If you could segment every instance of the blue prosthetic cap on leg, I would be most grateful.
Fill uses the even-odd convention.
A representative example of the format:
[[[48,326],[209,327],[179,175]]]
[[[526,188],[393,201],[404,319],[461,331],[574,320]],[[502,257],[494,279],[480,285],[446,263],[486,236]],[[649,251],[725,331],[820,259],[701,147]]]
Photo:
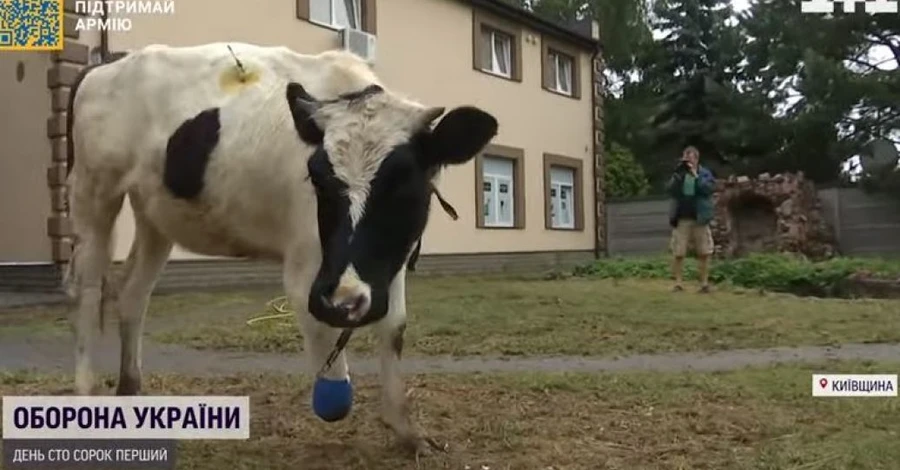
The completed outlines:
[[[346,379],[337,379],[317,378],[314,384],[312,406],[316,415],[325,421],[330,422],[338,421],[346,417],[349,413],[352,407],[353,399],[353,389],[349,377]]]

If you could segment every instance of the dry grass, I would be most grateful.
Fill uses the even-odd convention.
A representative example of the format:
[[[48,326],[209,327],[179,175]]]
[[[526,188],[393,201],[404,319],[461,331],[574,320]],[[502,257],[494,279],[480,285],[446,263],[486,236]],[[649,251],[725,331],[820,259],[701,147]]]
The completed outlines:
[[[900,424],[897,420],[900,404],[897,398],[843,399],[810,397],[811,372],[897,373],[900,364],[843,363],[806,367],[778,367],[712,374],[537,374],[418,376],[410,379],[417,413],[424,426],[452,447],[450,453],[421,460],[421,469],[531,469],[578,470],[582,469],[841,470],[894,470],[900,458]],[[178,469],[354,470],[415,468],[413,460],[398,451],[389,435],[376,421],[378,390],[374,379],[359,378],[355,411],[344,423],[328,424],[315,420],[308,406],[308,384],[303,378],[280,376],[244,376],[207,379],[152,375],[147,382],[148,393],[251,395],[252,416],[250,441],[185,441],[179,445]],[[0,375],[0,393],[11,394],[44,394],[69,384],[67,377],[22,374]]]
[[[413,355],[473,355],[484,354],[529,355],[538,354],[611,355],[803,345],[825,345],[852,342],[900,342],[900,301],[819,299],[724,288],[710,295],[699,295],[691,290],[673,295],[667,281],[623,281],[578,279],[546,281],[489,277],[412,278],[408,294],[410,322],[407,333],[407,351]],[[203,349],[296,352],[302,342],[293,315],[247,324],[248,319],[276,313],[265,309],[266,302],[282,294],[276,291],[224,292],[159,296],[153,300],[148,320],[149,334],[157,341],[177,343]],[[15,315],[0,315],[0,332],[27,329],[60,332],[64,323],[48,329],[54,314],[36,315],[28,311]],[[350,348],[358,352],[371,352],[375,343],[371,334],[363,331],[351,340]]]

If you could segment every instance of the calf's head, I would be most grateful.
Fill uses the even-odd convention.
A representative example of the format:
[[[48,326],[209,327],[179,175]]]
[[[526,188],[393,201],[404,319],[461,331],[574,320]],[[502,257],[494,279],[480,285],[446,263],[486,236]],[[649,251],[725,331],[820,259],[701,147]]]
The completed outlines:
[[[323,258],[309,295],[308,310],[320,321],[339,328],[363,326],[383,318],[388,310],[390,284],[403,266],[425,228],[430,208],[433,179],[442,166],[463,164],[476,156],[497,133],[498,123],[493,116],[473,106],[458,107],[444,114],[445,108],[426,108],[396,96],[375,85],[333,100],[321,101],[313,97],[298,83],[290,83],[287,88],[287,99],[299,138],[316,149],[308,162],[309,180],[316,190],[318,227]]]

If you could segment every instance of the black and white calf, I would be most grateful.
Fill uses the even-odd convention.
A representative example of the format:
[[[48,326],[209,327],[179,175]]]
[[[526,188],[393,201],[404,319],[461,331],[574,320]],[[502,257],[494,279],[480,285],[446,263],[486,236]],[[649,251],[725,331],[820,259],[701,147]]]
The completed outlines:
[[[380,336],[384,418],[403,441],[421,448],[425,440],[406,412],[404,386],[398,369],[405,325],[405,263],[426,226],[435,176],[443,165],[462,164],[475,156],[497,133],[498,123],[490,114],[473,107],[429,108],[386,89],[365,62],[350,53],[335,51],[306,56],[282,47],[218,43],[180,48],[152,45],[86,71],[72,89],[68,117],[70,198],[76,243],[66,280],[78,304],[72,314],[76,340],[75,384],[77,394],[92,394],[94,343],[106,311],[117,313],[120,320],[121,356],[118,395],[137,394],[141,388],[141,343],[143,320],[149,297],[175,243],[200,254],[278,260],[283,263],[284,286],[303,330],[309,370],[315,373],[324,364],[341,329],[372,325]],[[135,216],[135,237],[120,280],[108,279],[114,223],[127,193]],[[350,380],[343,352],[324,375],[330,380]]]

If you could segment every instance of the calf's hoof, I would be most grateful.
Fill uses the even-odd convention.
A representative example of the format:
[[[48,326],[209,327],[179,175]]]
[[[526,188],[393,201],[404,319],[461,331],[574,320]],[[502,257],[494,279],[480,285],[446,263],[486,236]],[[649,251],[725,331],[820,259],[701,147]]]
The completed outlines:
[[[118,396],[135,396],[141,394],[141,379],[128,376],[121,376],[119,380],[118,385],[115,390],[115,394]],[[111,386],[114,384],[110,383],[107,385]]]
[[[421,456],[428,455],[432,455],[436,453],[445,453],[449,451],[449,444],[445,443],[442,443],[431,437],[423,435],[417,435],[402,439],[401,444],[418,459]]]
[[[341,420],[348,416],[352,408],[353,400],[353,389],[349,378],[345,379],[336,379],[319,378],[315,381],[313,389],[312,406],[313,410],[318,417],[327,422],[333,422]]]

